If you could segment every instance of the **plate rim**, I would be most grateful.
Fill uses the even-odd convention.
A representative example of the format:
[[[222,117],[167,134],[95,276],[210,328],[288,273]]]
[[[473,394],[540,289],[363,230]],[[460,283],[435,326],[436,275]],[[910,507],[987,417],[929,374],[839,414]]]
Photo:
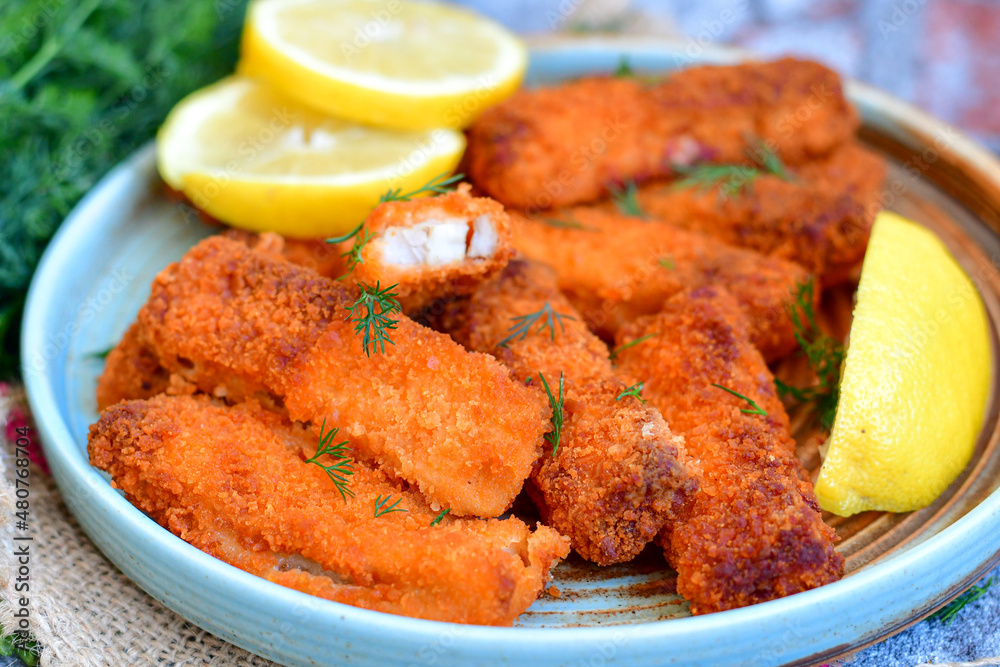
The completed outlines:
[[[1000,522],[1000,489],[993,492],[968,513],[929,539],[887,560],[863,568],[843,580],[785,598],[711,615],[625,625],[566,628],[505,628],[469,626],[390,615],[321,599],[268,582],[205,554],[156,524],[108,485],[83,456],[64,419],[49,374],[27,372],[29,355],[41,353],[49,310],[47,295],[58,289],[60,269],[95,231],[100,231],[102,207],[129,189],[152,168],[152,141],[106,174],[71,211],[44,253],[29,287],[21,333],[23,376],[35,423],[61,493],[91,539],[97,541],[81,515],[83,509],[67,502],[74,498],[86,500],[88,510],[116,514],[129,530],[192,571],[207,570],[221,592],[251,591],[287,608],[307,608],[324,620],[324,626],[359,631],[364,637],[393,637],[415,648],[450,627],[463,628],[451,647],[475,656],[490,650],[493,657],[536,660],[543,657],[568,662],[594,655],[608,641],[633,647],[617,654],[623,660],[656,658],[663,646],[711,645],[736,632],[745,634],[769,625],[807,616],[811,608],[822,608],[829,622],[819,632],[803,631],[807,636],[798,645],[808,652],[792,649],[787,657],[807,662],[832,656],[881,640],[926,616],[1000,561],[1000,549],[986,547]],[[1000,161],[970,138],[890,94],[850,80],[845,88],[859,111],[875,107],[901,125],[927,136],[945,127],[958,138],[948,151],[972,163],[985,179],[1000,189]],[[583,46],[605,54],[648,52],[656,56],[672,56],[682,42],[629,40],[626,44],[605,37],[542,40],[531,48],[531,57],[554,53],[570,57]],[[862,618],[853,632],[844,633],[845,621],[858,601],[870,598],[885,580],[893,580],[892,590],[903,581],[927,591],[920,613],[898,608],[901,603],[885,598],[877,624]],[[248,635],[235,635],[207,621],[196,624],[251,651],[282,661],[295,656],[257,643]],[[943,583],[936,576],[955,553],[968,552],[970,544],[976,548],[976,565],[952,568],[958,573]],[[706,47],[707,58],[726,62],[744,59],[742,51]],[[153,596],[187,619],[194,620],[176,606],[176,600]],[[845,633],[861,640],[859,644],[843,643]],[[127,570],[121,561],[111,559],[120,570]],[[126,572],[145,591],[147,586]]]

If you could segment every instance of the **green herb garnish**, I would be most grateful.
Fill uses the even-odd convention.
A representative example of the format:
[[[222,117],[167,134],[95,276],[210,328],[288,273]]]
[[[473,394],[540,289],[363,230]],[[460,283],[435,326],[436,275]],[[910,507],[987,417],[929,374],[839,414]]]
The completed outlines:
[[[761,142],[757,142],[755,150],[750,150],[750,156],[755,165],[717,164],[704,164],[692,166],[675,165],[673,169],[685,177],[676,181],[669,187],[673,191],[697,187],[702,193],[718,186],[721,195],[728,197],[735,197],[752,185],[753,181],[761,175],[769,173],[790,181],[789,173],[777,154]]]
[[[644,404],[647,402],[642,398],[641,393],[644,387],[644,382],[639,382],[639,383],[628,388],[616,397],[616,401],[620,401],[627,396],[631,396],[637,399]]]
[[[950,624],[964,607],[983,596],[987,591],[996,581],[996,577],[991,577],[981,585],[973,586],[947,605],[935,613],[930,618],[938,621],[946,625]]]
[[[676,268],[675,262],[673,257],[667,257],[665,258],[660,258],[658,261],[659,266],[667,270],[672,271]]]
[[[564,417],[564,377],[561,371],[559,381],[558,398],[554,397],[546,380],[543,374],[539,374],[542,383],[548,399],[552,413],[551,421],[553,429],[543,437],[552,445],[552,455],[555,456],[560,443]]]
[[[320,431],[320,437],[316,453],[310,458],[305,460],[305,463],[314,463],[323,469],[334,484],[346,503],[348,496],[354,497],[354,493],[348,486],[349,482],[348,477],[353,474],[353,461],[349,456],[350,450],[348,440],[334,444],[333,440],[339,431],[339,427],[325,433],[325,418]],[[324,455],[329,455],[335,462],[331,465],[325,465],[317,460]]]
[[[530,332],[531,327],[541,319],[541,323],[535,333],[540,333],[548,327],[551,340],[555,341],[555,324],[558,323],[561,331],[565,331],[563,319],[575,320],[576,318],[569,315],[555,312],[547,301],[541,310],[522,316],[512,317],[511,320],[518,322],[507,330],[513,333],[497,343],[497,347],[506,347],[509,342],[516,340],[523,340]]]
[[[638,198],[638,187],[634,181],[630,180],[625,183],[623,187],[614,186],[614,185],[608,187],[613,201],[618,210],[624,215],[632,217],[644,218],[648,217],[641,207]]]
[[[723,385],[715,383],[711,383],[711,385],[727,392],[747,402],[753,409],[749,409],[741,408],[741,412],[748,414],[757,414],[763,416],[767,416],[767,412],[762,409],[751,399]]]
[[[654,332],[637,338],[614,349],[610,352],[609,359],[614,360],[619,353],[629,348],[659,335],[659,332]]]
[[[0,143],[5,157],[0,163],[0,326],[0,379],[17,373],[19,328],[24,294],[46,244],[75,204],[105,173],[153,137],[169,111],[185,95],[231,72],[236,62],[245,5],[244,1],[149,0],[139,3],[117,0],[61,2],[27,1],[0,2]]]
[[[347,320],[355,324],[355,334],[363,334],[362,346],[366,355],[370,356],[372,348],[385,354],[385,343],[395,344],[389,336],[388,332],[396,328],[399,321],[390,317],[394,313],[401,313],[401,305],[395,298],[397,294],[390,292],[398,285],[394,284],[382,290],[378,281],[374,288],[364,283],[358,283],[361,293],[356,302],[347,309],[350,313]]]
[[[450,513],[450,508],[447,508],[442,511],[431,521],[430,526],[434,526],[440,523],[446,514]]]
[[[541,221],[546,225],[557,228],[570,229],[586,231],[595,231],[596,228],[582,224],[570,215],[565,219],[553,218],[549,217],[541,218]]]
[[[635,72],[630,64],[629,57],[622,55],[616,68],[613,74],[614,77],[619,78],[627,78],[635,76]]]
[[[382,195],[379,200],[379,204],[394,201],[409,201],[414,197],[427,193],[434,195],[444,194],[453,190],[452,185],[464,178],[464,174],[461,173],[448,176],[448,172],[444,172],[436,176],[419,188],[409,193],[401,194],[401,188],[391,189]]]
[[[391,498],[391,494],[387,494],[384,499],[379,494],[374,502],[374,517],[377,518],[383,515],[394,512],[407,512],[406,508],[397,508],[402,499],[401,497],[390,505],[386,505]]]
[[[793,304],[787,310],[793,325],[794,335],[810,366],[817,376],[817,383],[813,386],[802,388],[793,387],[775,378],[775,383],[780,396],[790,396],[799,403],[812,403],[816,410],[819,424],[828,432],[832,427],[839,399],[840,372],[846,352],[843,344],[822,332],[818,325],[814,305],[815,288],[813,278],[797,284]]]

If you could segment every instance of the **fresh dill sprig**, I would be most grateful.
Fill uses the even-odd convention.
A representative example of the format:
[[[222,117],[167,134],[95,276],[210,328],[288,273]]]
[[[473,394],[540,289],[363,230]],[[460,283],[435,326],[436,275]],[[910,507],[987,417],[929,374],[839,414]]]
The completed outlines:
[[[659,332],[654,332],[637,338],[614,349],[610,352],[609,359],[613,361],[619,353],[629,348],[659,335]]]
[[[996,577],[991,577],[980,586],[974,586],[960,595],[954,600],[931,616],[930,618],[938,621],[946,625],[950,624],[964,607],[983,596],[987,591],[996,581]]]
[[[447,508],[442,511],[431,521],[430,526],[434,526],[440,523],[446,514],[450,513],[450,508]]]
[[[363,334],[362,346],[366,355],[370,356],[372,349],[378,349],[383,355],[385,352],[385,343],[395,344],[387,332],[397,327],[398,320],[390,317],[393,313],[401,313],[401,305],[395,298],[397,294],[390,292],[398,285],[394,284],[382,290],[378,281],[374,288],[364,283],[358,283],[361,293],[356,302],[347,309],[350,313],[347,320],[355,324],[354,330],[356,334]]]
[[[747,402],[753,409],[749,409],[741,408],[741,412],[745,414],[757,414],[763,416],[767,416],[767,412],[762,409],[751,399],[723,385],[715,383],[711,383],[711,385],[727,392]]]
[[[813,278],[797,284],[793,303],[788,309],[795,337],[818,381],[813,387],[796,388],[776,379],[775,383],[780,396],[788,395],[800,403],[812,403],[815,407],[820,425],[828,432],[832,427],[839,399],[840,374],[845,354],[844,345],[822,332],[817,323],[814,304],[815,286]]]
[[[554,397],[548,384],[543,374],[539,373],[540,378],[547,396],[552,412],[551,422],[553,426],[552,430],[543,437],[552,445],[552,455],[555,456],[560,443],[564,417],[564,376],[561,371],[560,376],[558,392],[558,398]]]
[[[409,193],[401,194],[402,188],[391,189],[382,195],[379,200],[379,204],[394,201],[409,201],[414,197],[427,193],[432,195],[449,193],[453,188],[451,186],[464,178],[464,174],[461,173],[448,176],[448,172],[443,172],[435,177],[419,188]]]
[[[323,469],[334,484],[346,503],[348,496],[354,497],[354,493],[348,486],[349,482],[348,477],[354,473],[352,464],[353,460],[347,455],[350,451],[349,442],[345,441],[334,444],[333,440],[340,428],[333,428],[330,432],[325,432],[325,418],[321,426],[317,450],[313,457],[306,459],[305,463],[314,463]],[[317,460],[323,455],[329,455],[335,462],[331,465],[325,465]]]
[[[92,352],[86,355],[87,358],[94,358],[104,360],[106,360],[107,357],[114,348],[116,346],[111,346],[106,349],[98,351]]]
[[[548,217],[541,218],[541,221],[545,224],[552,227],[566,229],[571,229],[585,231],[596,231],[596,228],[578,222],[571,214],[564,219]]]
[[[619,78],[628,78],[634,76],[635,72],[631,66],[629,59],[626,55],[622,55],[616,68],[613,74],[614,77]]]
[[[547,301],[541,310],[523,316],[511,317],[516,323],[507,330],[513,333],[497,343],[497,347],[506,347],[509,342],[516,340],[523,340],[530,332],[531,327],[542,318],[544,318],[535,333],[540,333],[548,327],[550,334],[551,340],[555,341],[555,324],[558,323],[561,331],[565,331],[563,319],[576,320],[573,316],[555,312]]]
[[[377,518],[383,515],[394,512],[407,512],[406,508],[396,508],[402,500],[400,496],[392,505],[386,505],[391,498],[391,494],[387,494],[384,499],[379,494],[374,502],[374,517]]]
[[[638,199],[638,187],[634,181],[630,180],[625,183],[623,187],[613,186],[609,186],[609,191],[616,208],[624,215],[632,217],[644,218],[648,217],[642,208]]]
[[[352,247],[340,255],[346,258],[345,262],[347,271],[342,275],[337,278],[337,280],[343,280],[353,273],[357,265],[363,263],[362,252],[374,234],[364,229],[364,220],[355,228],[343,236],[329,238],[324,241],[331,244],[344,242],[352,238],[355,239]]]
[[[672,272],[676,267],[674,259],[671,255],[667,257],[658,259],[658,264],[663,268]]]
[[[639,383],[628,388],[617,396],[616,401],[620,401],[627,396],[631,396],[637,399],[645,405],[646,401],[641,395],[644,387],[644,382],[639,382]]]
[[[721,194],[726,197],[735,197],[751,186],[754,180],[764,174],[772,174],[784,180],[791,180],[789,173],[778,155],[764,143],[758,140],[750,142],[753,146],[748,152],[754,165],[720,164],[705,164],[690,166],[675,165],[674,170],[685,176],[670,186],[673,191],[697,187],[703,193],[718,185]]]

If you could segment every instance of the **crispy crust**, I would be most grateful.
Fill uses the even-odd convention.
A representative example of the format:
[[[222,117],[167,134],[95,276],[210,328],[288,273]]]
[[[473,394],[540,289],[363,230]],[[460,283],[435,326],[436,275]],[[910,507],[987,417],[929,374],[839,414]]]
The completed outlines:
[[[749,605],[809,589],[840,579],[845,559],[833,549],[835,534],[822,520],[808,475],[796,457],[786,414],[774,388],[773,379],[762,357],[749,342],[743,317],[735,301],[724,290],[706,287],[675,295],[660,314],[633,322],[619,333],[620,344],[654,332],[658,335],[621,352],[617,362],[624,371],[647,380],[645,395],[663,414],[673,429],[684,436],[689,455],[700,464],[700,489],[694,496],[687,515],[667,527],[662,537],[667,559],[678,572],[678,591],[691,601],[692,614],[702,614]],[[711,384],[721,384],[748,397],[768,413],[766,417],[741,412],[749,404]]]
[[[687,470],[682,440],[672,434],[657,410],[632,397],[616,400],[628,385],[612,372],[606,345],[588,331],[581,318],[557,288],[554,272],[544,265],[515,259],[496,280],[484,284],[469,300],[453,304],[440,319],[440,325],[470,349],[493,354],[512,370],[516,377],[536,388],[540,402],[549,404],[541,389],[540,376],[544,376],[557,395],[560,372],[565,376],[565,415],[560,445],[555,455],[545,450],[533,471],[531,490],[546,523],[571,538],[574,549],[586,559],[604,565],[632,560],[679,510],[694,487]],[[496,345],[509,335],[512,318],[541,310],[548,303],[556,313],[566,315],[551,336],[533,326],[527,337],[510,341],[504,348]]]
[[[470,294],[483,281],[497,274],[513,255],[510,220],[502,205],[488,198],[469,196],[469,185],[463,184],[457,191],[441,196],[383,203],[376,207],[366,220],[364,230],[374,235],[361,252],[362,262],[356,266],[349,280],[373,285],[379,280],[383,286],[396,284],[395,292],[406,313],[415,312],[441,297]],[[471,258],[438,266],[423,264],[403,266],[386,262],[384,257],[386,244],[384,233],[391,228],[407,228],[428,220],[441,219],[462,219],[471,222],[482,216],[488,218],[492,223],[498,239],[496,251],[491,257]],[[354,243],[350,240],[339,244],[341,252],[347,252]]]
[[[751,339],[768,360],[777,359],[795,349],[797,345],[786,308],[792,304],[796,285],[808,278],[807,272],[793,263],[745,249],[728,246],[715,239],[652,220],[644,220],[590,207],[578,207],[562,215],[583,225],[587,229],[570,229],[553,227],[543,222],[515,216],[515,245],[526,256],[549,264],[557,269],[560,288],[581,313],[591,328],[605,339],[612,339],[620,327],[640,316],[658,312],[666,299],[687,288],[716,284],[732,292],[749,321]]]
[[[395,614],[461,623],[508,625],[534,601],[548,580],[550,568],[568,553],[568,543],[550,528],[541,527],[533,533],[520,520],[468,520],[446,517],[436,526],[430,526],[437,513],[423,498],[377,470],[358,463],[350,485],[356,496],[345,502],[322,469],[303,461],[315,453],[315,439],[309,429],[293,425],[251,401],[231,408],[215,404],[205,397],[159,397],[146,401],[128,401],[112,406],[90,430],[89,449],[92,464],[111,473],[114,487],[122,489],[134,504],[184,540],[218,558],[277,583],[336,601]],[[407,511],[374,516],[375,498],[390,493]]]
[[[855,265],[863,259],[874,217],[880,207],[878,199],[886,168],[884,159],[856,143],[849,143],[824,159],[802,164],[795,171],[794,181],[787,181],[773,175],[759,176],[737,196],[723,197],[716,187],[706,191],[696,187],[677,191],[669,182],[654,183],[641,188],[639,196],[641,207],[652,216],[671,224],[717,238],[727,243],[796,262],[819,277],[828,285],[843,281]]]
[[[786,58],[774,62],[695,67],[670,74],[662,83],[651,87],[636,79],[599,77],[520,92],[485,113],[469,128],[468,169],[474,185],[508,206],[533,211],[593,201],[605,194],[609,185],[673,175],[675,164],[745,162],[750,138],[755,137],[774,147],[787,163],[795,164],[824,155],[851,138],[858,126],[857,115],[845,99],[837,73],[817,63]]]
[[[324,417],[355,439],[361,456],[418,485],[426,495],[459,515],[496,516],[506,510],[520,489],[540,451],[548,416],[529,389],[513,380],[506,369],[489,356],[469,353],[446,337],[401,316],[385,352],[365,356],[346,309],[356,296],[342,285],[231,240],[217,237],[203,240],[179,262],[168,267],[154,280],[151,297],[138,316],[144,344],[167,370],[210,394],[232,398],[269,394],[293,419],[312,422],[317,430]]]

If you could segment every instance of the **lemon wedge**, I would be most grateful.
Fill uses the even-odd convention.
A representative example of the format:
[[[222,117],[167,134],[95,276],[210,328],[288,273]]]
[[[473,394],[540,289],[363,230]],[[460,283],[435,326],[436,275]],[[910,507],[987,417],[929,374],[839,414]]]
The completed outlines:
[[[486,18],[451,5],[400,0],[255,0],[249,7],[243,35],[240,72],[266,80],[303,103],[341,118],[397,129],[460,128],[469,124],[480,112],[510,95],[520,85],[527,63],[527,51],[522,42],[504,28]]]
[[[462,133],[448,129],[406,132],[374,128],[332,118],[301,106],[262,83],[236,75],[202,89],[182,100],[171,112],[157,137],[157,158],[160,174],[170,186],[183,192],[195,205],[229,225],[253,231],[274,231],[297,239],[341,235],[363,220],[387,190],[400,187],[404,192],[415,190],[438,175],[454,170],[466,145]]]
[[[928,506],[950,485],[970,460],[980,429],[990,382],[991,355],[988,319],[974,284],[934,233],[897,215],[885,211],[876,218],[862,271],[847,353],[842,374],[839,405],[829,441],[829,448],[815,487],[820,507],[843,517],[866,510],[905,512]]]

